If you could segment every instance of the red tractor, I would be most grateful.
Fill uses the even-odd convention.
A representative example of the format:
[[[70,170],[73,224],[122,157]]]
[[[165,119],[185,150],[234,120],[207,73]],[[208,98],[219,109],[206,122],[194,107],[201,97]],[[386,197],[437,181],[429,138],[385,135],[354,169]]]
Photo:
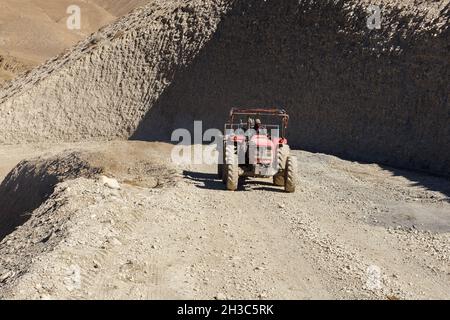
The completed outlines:
[[[286,192],[296,192],[297,159],[290,154],[290,148],[287,143],[286,134],[289,118],[288,114],[283,109],[232,109],[228,121],[225,126],[225,134],[223,140],[223,146],[219,150],[218,176],[226,185],[227,189],[231,191],[237,190],[240,178],[252,177],[263,178],[272,178],[275,186],[283,186]]]

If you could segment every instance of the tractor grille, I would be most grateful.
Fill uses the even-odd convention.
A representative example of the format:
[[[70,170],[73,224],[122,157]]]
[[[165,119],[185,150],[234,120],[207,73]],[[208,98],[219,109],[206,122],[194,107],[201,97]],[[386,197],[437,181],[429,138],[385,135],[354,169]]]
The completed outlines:
[[[262,147],[257,149],[257,162],[260,163],[265,162],[263,163],[271,162],[273,158],[272,148],[270,147]]]

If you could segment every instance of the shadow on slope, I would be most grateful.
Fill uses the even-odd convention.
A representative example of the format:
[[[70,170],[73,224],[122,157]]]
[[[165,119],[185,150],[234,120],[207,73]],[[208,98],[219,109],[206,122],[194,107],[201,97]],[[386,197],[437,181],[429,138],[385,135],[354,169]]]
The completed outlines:
[[[169,141],[174,128],[186,128],[193,132],[193,120],[202,120],[204,128],[222,128],[230,107],[282,106],[291,114],[290,145],[309,151],[333,154],[346,159],[385,164],[390,166],[423,171],[441,175],[450,175],[450,127],[450,107],[448,96],[450,69],[448,57],[450,53],[448,24],[437,33],[434,22],[424,20],[422,13],[410,14],[392,7],[383,7],[383,29],[370,31],[366,26],[367,9],[356,1],[351,2],[357,6],[351,8],[348,1],[273,1],[238,1],[233,10],[221,22],[213,38],[189,67],[176,77],[142,121],[131,139]],[[425,175],[413,175],[410,179],[429,188],[450,194],[442,184],[430,183]],[[449,15],[447,7],[440,15],[444,17]]]
[[[85,161],[84,161],[79,153],[70,153],[47,159],[38,159],[27,161],[22,161],[9,173],[0,186],[0,241],[6,236],[12,232],[19,226],[25,223],[31,216],[32,212],[43,204],[52,194],[56,185],[65,180],[74,179],[80,177],[92,177],[100,173],[101,169],[92,167]]]

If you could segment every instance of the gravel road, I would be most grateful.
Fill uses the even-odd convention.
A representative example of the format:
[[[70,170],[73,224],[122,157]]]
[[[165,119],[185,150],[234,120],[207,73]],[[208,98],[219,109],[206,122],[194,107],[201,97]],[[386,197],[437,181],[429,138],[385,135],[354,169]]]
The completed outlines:
[[[70,299],[99,298],[152,299],[177,298],[214,299],[409,299],[450,298],[450,182],[444,179],[375,165],[350,162],[332,156],[294,151],[299,160],[300,186],[295,194],[288,194],[264,180],[249,180],[236,192],[228,192],[214,176],[215,168],[210,166],[184,166],[172,171],[161,170],[161,175],[171,172],[173,180],[169,183],[150,188],[119,180],[121,189],[107,188],[98,180],[82,178],[60,183],[51,197],[35,212],[30,220],[0,243],[1,262],[9,261],[10,270],[0,270],[0,298]],[[56,225],[62,231],[57,241],[34,241],[32,236],[47,224]],[[16,264],[14,260],[26,246],[33,254],[32,264],[26,266]],[[155,148],[152,144],[136,144],[137,148]],[[25,236],[33,243],[24,244]]]

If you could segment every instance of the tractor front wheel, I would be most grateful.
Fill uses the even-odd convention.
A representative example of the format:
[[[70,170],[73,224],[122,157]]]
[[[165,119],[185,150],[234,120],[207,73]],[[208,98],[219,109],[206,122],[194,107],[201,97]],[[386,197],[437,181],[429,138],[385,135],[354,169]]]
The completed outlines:
[[[285,184],[285,180],[283,175],[280,175],[278,174],[273,177],[273,182],[275,186],[284,186]]]
[[[291,193],[295,192],[296,188],[297,180],[297,160],[295,157],[289,156],[286,161],[285,174],[284,179],[285,185],[285,191]]]

